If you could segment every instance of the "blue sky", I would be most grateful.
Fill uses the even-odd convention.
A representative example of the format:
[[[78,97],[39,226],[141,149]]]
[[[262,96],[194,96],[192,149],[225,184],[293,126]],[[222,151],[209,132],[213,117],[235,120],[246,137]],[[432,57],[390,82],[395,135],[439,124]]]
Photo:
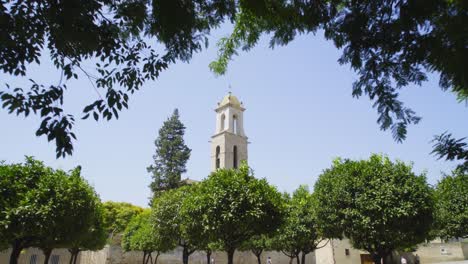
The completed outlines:
[[[95,188],[103,200],[125,201],[146,207],[150,194],[148,186],[151,179],[145,168],[151,164],[154,151],[154,140],[160,127],[175,108],[179,108],[182,122],[187,126],[185,139],[192,152],[184,178],[202,179],[210,173],[210,163],[209,140],[215,129],[215,106],[228,91],[229,84],[247,109],[245,113],[245,131],[249,139],[249,162],[257,177],[264,177],[281,191],[292,191],[301,184],[313,185],[320,173],[331,165],[331,161],[337,157],[357,159],[368,158],[371,153],[383,153],[392,158],[414,163],[414,168],[417,173],[427,172],[429,182],[434,185],[441,176],[441,172],[448,172],[454,167],[454,163],[439,161],[430,155],[432,135],[448,130],[458,137],[468,136],[467,109],[465,104],[457,103],[454,94],[440,91],[437,75],[430,75],[430,81],[420,86],[412,86],[402,90],[401,99],[423,118],[419,125],[409,127],[408,139],[402,144],[395,143],[390,132],[380,131],[376,121],[377,115],[370,101],[364,97],[358,100],[351,97],[351,86],[357,75],[346,66],[336,63],[340,53],[331,43],[324,40],[321,34],[301,36],[289,45],[272,50],[268,48],[268,39],[264,38],[250,53],[242,53],[231,63],[225,76],[217,77],[209,71],[208,65],[216,56],[216,40],[227,33],[228,26],[212,33],[209,49],[195,55],[190,63],[177,63],[161,74],[160,80],[146,83],[140,92],[131,97],[129,110],[122,112],[119,120],[97,123],[93,120],[77,120],[75,128],[78,139],[73,156],[62,159],[55,159],[55,146],[43,138],[38,138],[34,134],[41,121],[32,116],[26,119],[7,114],[5,110],[0,110],[0,159],[9,162],[22,162],[25,155],[32,155],[53,167],[67,170],[81,164],[83,175]],[[96,92],[86,78],[68,82],[69,90],[65,97],[66,110],[79,118],[82,106],[97,98]],[[40,67],[31,67],[30,74],[34,79],[47,83],[56,83],[60,77],[45,57]],[[27,80],[1,75],[2,82],[9,82],[13,87],[26,84]]]

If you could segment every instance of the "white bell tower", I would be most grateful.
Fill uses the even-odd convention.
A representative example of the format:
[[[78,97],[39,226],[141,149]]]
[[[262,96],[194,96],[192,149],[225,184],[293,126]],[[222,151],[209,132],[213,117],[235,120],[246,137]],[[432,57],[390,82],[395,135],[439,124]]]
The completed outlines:
[[[215,110],[216,114],[216,129],[215,133],[212,137],[211,144],[211,164],[212,172],[219,168],[239,168],[241,161],[247,161],[247,146],[248,142],[244,131],[243,122],[243,113],[245,110],[242,103],[233,95],[230,93],[224,97]]]

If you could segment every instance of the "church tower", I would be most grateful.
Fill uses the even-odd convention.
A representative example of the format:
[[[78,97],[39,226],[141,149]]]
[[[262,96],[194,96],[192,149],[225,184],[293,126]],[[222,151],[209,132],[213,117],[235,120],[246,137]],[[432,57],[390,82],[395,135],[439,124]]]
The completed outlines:
[[[219,168],[239,168],[241,161],[247,161],[247,146],[248,142],[244,131],[243,122],[243,113],[245,109],[240,101],[233,95],[229,93],[218,103],[218,107],[215,109],[216,115],[216,129],[215,133],[212,137],[211,144],[211,169],[214,171]]]

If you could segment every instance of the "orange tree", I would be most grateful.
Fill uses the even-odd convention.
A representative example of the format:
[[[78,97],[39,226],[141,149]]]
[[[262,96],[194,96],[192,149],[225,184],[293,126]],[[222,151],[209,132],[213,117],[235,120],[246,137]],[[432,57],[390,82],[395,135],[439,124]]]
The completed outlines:
[[[376,155],[372,155],[369,160],[336,160],[331,168],[325,170],[316,183],[314,193],[318,203],[317,209],[319,226],[326,238],[337,238],[348,237],[355,248],[368,251],[376,264],[382,260],[386,263],[386,258],[395,250],[400,250],[413,247],[428,238],[433,222],[433,192],[427,183],[424,175],[416,175],[412,170],[412,166],[399,161],[393,162],[386,157]]]
[[[264,179],[256,179],[248,166],[244,163],[239,169],[220,169],[214,172],[205,180],[196,186],[191,194],[185,198],[182,207],[182,215],[186,219],[185,232],[196,238],[201,237],[207,237],[213,242],[218,242],[228,255],[228,264],[232,264],[235,251],[245,242],[254,236],[271,233],[277,229],[283,221],[284,205],[281,194]]]

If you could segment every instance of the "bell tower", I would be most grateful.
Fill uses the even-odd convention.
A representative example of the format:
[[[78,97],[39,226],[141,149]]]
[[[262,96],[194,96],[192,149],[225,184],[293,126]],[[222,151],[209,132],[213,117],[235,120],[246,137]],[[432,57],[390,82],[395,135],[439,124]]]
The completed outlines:
[[[244,131],[243,122],[243,113],[245,110],[242,103],[233,95],[229,93],[218,103],[218,107],[215,109],[216,115],[216,129],[215,133],[212,137],[211,144],[211,169],[214,171],[219,168],[239,168],[241,161],[247,161],[247,146],[248,142]]]

